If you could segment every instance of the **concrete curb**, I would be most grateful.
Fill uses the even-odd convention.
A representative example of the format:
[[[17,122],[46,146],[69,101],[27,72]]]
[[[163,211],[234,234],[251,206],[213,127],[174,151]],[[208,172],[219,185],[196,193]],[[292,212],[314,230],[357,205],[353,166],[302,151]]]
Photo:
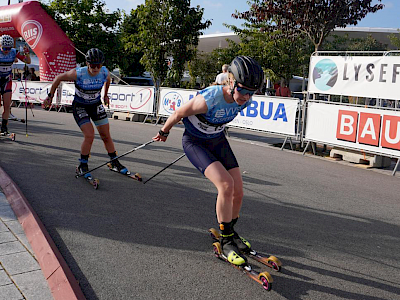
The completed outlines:
[[[0,166],[0,185],[18,220],[24,229],[25,233],[43,273],[55,300],[86,300],[80,287],[78,282],[75,278],[64,259],[58,250],[44,226],[18,187]]]

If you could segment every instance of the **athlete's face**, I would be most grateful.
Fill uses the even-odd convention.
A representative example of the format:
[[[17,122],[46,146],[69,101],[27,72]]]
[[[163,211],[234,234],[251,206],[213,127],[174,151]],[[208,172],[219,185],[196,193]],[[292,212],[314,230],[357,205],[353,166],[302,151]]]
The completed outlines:
[[[235,91],[233,97],[235,101],[238,105],[242,105],[246,103],[252,96],[255,92],[256,90],[248,88],[239,83],[236,83],[235,86]]]
[[[86,65],[87,63],[88,69],[90,74],[95,75],[99,74],[100,70],[102,66],[102,64],[92,64],[87,62]]]

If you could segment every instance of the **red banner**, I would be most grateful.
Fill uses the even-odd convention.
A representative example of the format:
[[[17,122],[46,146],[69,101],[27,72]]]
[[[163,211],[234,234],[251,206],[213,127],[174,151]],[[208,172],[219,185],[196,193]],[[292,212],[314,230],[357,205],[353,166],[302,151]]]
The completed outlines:
[[[76,67],[76,56],[73,44],[70,40],[57,24],[43,9],[40,3],[35,1],[28,2],[5,6],[0,7],[0,35],[7,34],[15,38],[22,37],[39,58],[40,78],[41,81],[52,81],[56,75],[63,73]]]

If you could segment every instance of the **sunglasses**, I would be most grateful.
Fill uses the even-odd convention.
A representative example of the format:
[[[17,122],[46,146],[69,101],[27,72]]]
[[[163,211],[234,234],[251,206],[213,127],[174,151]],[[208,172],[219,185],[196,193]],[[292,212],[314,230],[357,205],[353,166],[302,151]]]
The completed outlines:
[[[102,66],[102,64],[92,64],[90,63],[89,65],[91,69],[97,69],[95,68],[100,69]]]
[[[244,95],[248,95],[252,96],[256,91],[257,90],[251,90],[241,87],[240,88],[237,84],[236,86],[237,90],[240,94]]]
[[[2,50],[5,51],[9,51],[13,48],[11,47],[2,47]]]

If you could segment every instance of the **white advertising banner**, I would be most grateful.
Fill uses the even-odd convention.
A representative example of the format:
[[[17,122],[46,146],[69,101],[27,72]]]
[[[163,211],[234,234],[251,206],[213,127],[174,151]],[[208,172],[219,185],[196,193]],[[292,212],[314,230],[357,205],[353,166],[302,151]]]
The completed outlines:
[[[307,102],[307,112],[305,136],[305,140],[314,141],[350,149],[361,150],[368,152],[380,154],[388,156],[400,157],[400,112],[388,110],[340,105],[336,105],[312,102]]]
[[[196,90],[182,89],[164,88],[160,88],[160,95],[157,114],[158,116],[167,117],[171,115],[174,111],[182,106],[196,96],[198,91]]]
[[[60,102],[59,104],[64,105],[72,105],[72,103],[74,99],[75,89],[75,85],[72,83],[62,83],[61,89],[61,93]],[[52,99],[58,99],[56,97]],[[54,100],[53,101],[54,104]]]
[[[155,88],[153,87],[132,86],[116,85],[110,85],[108,92],[108,95],[110,99],[110,109],[114,111],[120,111],[136,113],[149,114],[153,114],[153,107],[155,99]],[[75,91],[75,87],[73,83],[63,83],[61,93],[61,105],[72,105],[74,97]],[[104,93],[104,86],[101,94],[103,97]]]
[[[399,92],[400,88],[400,56],[312,56],[310,62],[308,91],[312,93],[318,93],[334,95],[340,95],[386,99],[399,100],[400,96]]]
[[[152,114],[155,100],[155,87],[136,86],[110,85],[108,92],[108,95],[110,99],[110,109],[114,111],[123,111],[135,113]]]
[[[29,81],[12,81],[12,100],[23,102],[28,101],[26,102],[33,103],[42,103],[46,99],[47,95],[50,90],[52,82]]]
[[[231,122],[226,126],[252,130],[263,131],[292,136],[296,135],[295,125],[296,121],[296,113],[299,106],[299,99],[258,96],[253,96],[251,105],[245,109]],[[196,96],[197,90],[172,89],[162,88],[160,92],[160,100],[158,110],[158,115],[167,117],[180,107]]]
[[[252,103],[246,108],[231,122],[226,126],[253,130],[270,132],[278,134],[294,136],[296,135],[296,115],[299,105],[299,99],[278,97],[254,96],[252,98]]]

